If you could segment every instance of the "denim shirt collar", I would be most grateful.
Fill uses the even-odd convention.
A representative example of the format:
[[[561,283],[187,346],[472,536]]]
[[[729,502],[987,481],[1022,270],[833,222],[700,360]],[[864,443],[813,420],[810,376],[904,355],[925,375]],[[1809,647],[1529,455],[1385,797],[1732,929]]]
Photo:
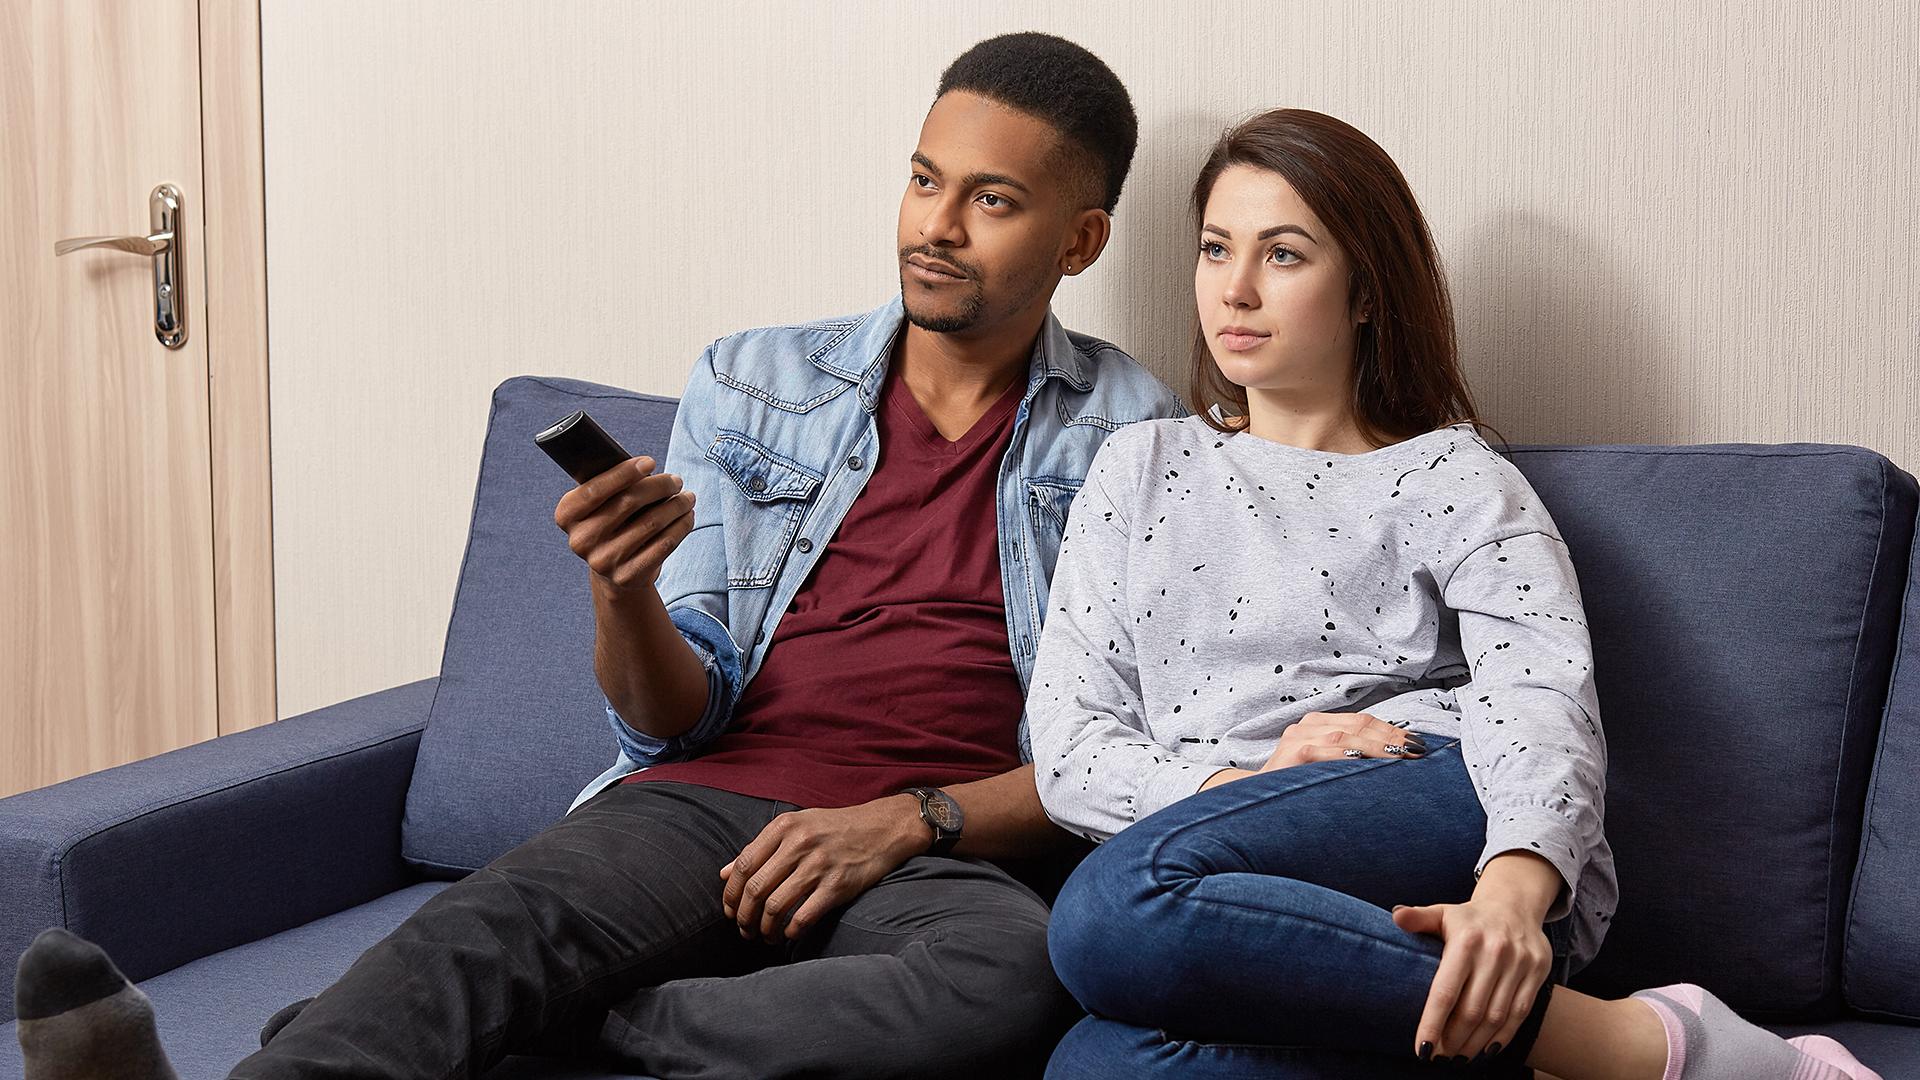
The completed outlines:
[[[821,370],[859,385],[860,400],[869,414],[877,410],[894,343],[905,325],[904,301],[898,294],[890,302],[849,327],[847,331],[808,357]],[[1072,344],[1063,326],[1049,308],[1035,342],[1023,403],[1030,403],[1048,378],[1059,378],[1083,393],[1093,387],[1093,371],[1088,359]]]

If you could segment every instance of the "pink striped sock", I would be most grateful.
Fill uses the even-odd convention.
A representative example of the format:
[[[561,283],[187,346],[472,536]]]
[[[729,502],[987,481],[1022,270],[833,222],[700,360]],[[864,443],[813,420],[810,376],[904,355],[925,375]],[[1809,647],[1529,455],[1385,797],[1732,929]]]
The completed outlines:
[[[1653,1009],[1666,1029],[1669,1062],[1662,1080],[1882,1080],[1877,1073],[1860,1064],[1841,1044],[1824,1036],[1804,1036],[1788,1042],[1742,1019],[1709,992],[1694,984],[1680,984],[1632,994]]]

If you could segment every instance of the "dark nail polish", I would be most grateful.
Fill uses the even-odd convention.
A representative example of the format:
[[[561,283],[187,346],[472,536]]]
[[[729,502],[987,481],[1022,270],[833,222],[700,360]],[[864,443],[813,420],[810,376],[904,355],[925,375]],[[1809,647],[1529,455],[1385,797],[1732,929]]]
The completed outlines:
[[[1461,1067],[1470,1064],[1470,1060],[1464,1055],[1455,1055],[1452,1059],[1452,1064],[1457,1067]]]
[[[1484,1053],[1487,1058],[1497,1057],[1503,1049],[1502,1043],[1494,1042],[1487,1047]]]
[[[1420,1045],[1418,1055],[1419,1060],[1423,1062],[1430,1061],[1433,1055],[1434,1049],[1434,1044],[1430,1042],[1422,1042]]]
[[[1412,750],[1423,753],[1427,750],[1427,744],[1418,734],[1408,733],[1405,739],[1407,746]]]

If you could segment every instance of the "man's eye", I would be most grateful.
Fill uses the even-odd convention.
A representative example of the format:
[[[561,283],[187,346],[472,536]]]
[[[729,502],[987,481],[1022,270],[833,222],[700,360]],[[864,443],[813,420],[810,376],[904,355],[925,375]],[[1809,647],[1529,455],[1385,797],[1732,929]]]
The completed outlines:
[[[911,174],[910,183],[915,186],[924,189],[930,189],[934,186],[934,182],[931,177],[920,173]]]
[[[995,209],[1009,205],[1008,201],[997,194],[989,192],[981,195],[978,199],[982,204],[990,209]]]

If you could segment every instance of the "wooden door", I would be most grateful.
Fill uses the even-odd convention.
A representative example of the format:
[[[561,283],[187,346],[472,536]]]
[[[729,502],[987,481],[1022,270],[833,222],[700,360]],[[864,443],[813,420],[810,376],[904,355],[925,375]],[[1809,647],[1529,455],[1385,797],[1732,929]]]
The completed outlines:
[[[271,556],[242,518],[266,519],[263,484],[245,496],[233,478],[265,470],[264,409],[257,405],[258,446],[235,446],[232,374],[209,365],[210,347],[248,351],[229,327],[209,323],[210,298],[261,343],[264,332],[231,282],[247,276],[209,258],[209,248],[232,248],[233,222],[220,214],[233,192],[208,199],[210,147],[203,138],[201,5],[192,0],[26,0],[0,5],[0,282],[9,323],[0,332],[0,454],[5,476],[0,522],[0,795],[141,758],[272,717],[270,659],[261,711],[259,643],[232,642],[235,670],[222,673],[222,629],[232,638],[270,600],[247,565]],[[89,250],[54,258],[54,242],[66,237],[147,233],[149,192],[164,181],[183,192],[186,343],[170,350],[155,339],[152,260],[115,251]],[[251,358],[227,356],[227,367],[256,368],[264,401],[265,351],[256,344]],[[257,455],[257,467],[230,458]],[[252,503],[235,518],[234,500]]]

